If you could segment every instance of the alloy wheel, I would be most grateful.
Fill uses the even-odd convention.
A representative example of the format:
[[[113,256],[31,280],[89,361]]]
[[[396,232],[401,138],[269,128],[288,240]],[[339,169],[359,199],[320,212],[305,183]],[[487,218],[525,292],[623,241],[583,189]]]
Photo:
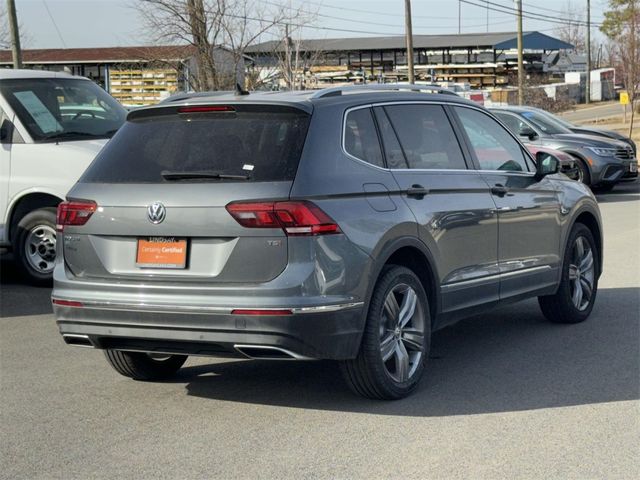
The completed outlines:
[[[425,313],[414,289],[407,284],[398,284],[388,293],[384,303],[380,328],[380,353],[385,368],[389,376],[397,382],[405,382],[411,378],[422,361],[424,353]]]
[[[571,299],[573,304],[578,310],[583,311],[587,309],[593,296],[595,273],[595,265],[593,252],[589,243],[583,236],[578,236],[574,243],[572,251],[572,259],[569,268],[569,276]]]

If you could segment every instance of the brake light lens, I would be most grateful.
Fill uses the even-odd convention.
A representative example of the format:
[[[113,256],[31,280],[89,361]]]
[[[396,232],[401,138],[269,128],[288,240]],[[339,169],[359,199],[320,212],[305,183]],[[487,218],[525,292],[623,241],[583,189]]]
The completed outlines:
[[[281,228],[289,236],[319,235],[340,233],[341,231],[337,223],[316,205],[307,201],[290,201],[286,202],[264,202],[246,203],[240,202],[227,204],[226,209],[238,223],[247,228]]]
[[[234,112],[236,111],[234,107],[223,105],[215,105],[213,106],[191,106],[181,107],[177,110],[179,114],[204,113],[227,112]]]
[[[72,201],[70,202],[63,202],[58,205],[57,214],[57,223],[56,227],[58,231],[62,232],[65,226],[80,226],[85,225],[97,208],[97,204],[92,201]]]

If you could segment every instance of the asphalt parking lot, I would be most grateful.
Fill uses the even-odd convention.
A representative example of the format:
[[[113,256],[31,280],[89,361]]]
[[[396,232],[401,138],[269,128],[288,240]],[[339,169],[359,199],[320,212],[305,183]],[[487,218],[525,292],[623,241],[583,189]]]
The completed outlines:
[[[0,265],[0,478],[390,478],[639,478],[640,459],[640,183],[636,182],[599,196],[605,227],[605,269],[592,318],[582,324],[571,326],[548,324],[532,300],[464,321],[435,335],[429,373],[414,396],[398,402],[373,402],[351,395],[331,362],[259,362],[191,358],[177,380],[166,383],[138,383],[117,375],[107,364],[100,352],[66,346],[59,336],[51,312],[48,290],[23,286],[7,258]]]

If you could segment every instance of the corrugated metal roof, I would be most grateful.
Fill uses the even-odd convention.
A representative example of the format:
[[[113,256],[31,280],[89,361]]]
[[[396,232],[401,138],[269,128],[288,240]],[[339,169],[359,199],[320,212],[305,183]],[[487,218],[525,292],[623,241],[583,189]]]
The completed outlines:
[[[436,50],[449,49],[509,49],[514,47],[504,47],[517,40],[516,32],[455,34],[443,35],[413,35],[414,49]],[[386,37],[365,37],[301,40],[301,51],[357,51],[402,50],[406,48],[405,36],[388,36]],[[524,48],[533,50],[542,49],[552,50],[563,49],[570,49],[574,46],[539,32],[526,32],[523,36]],[[281,41],[275,40],[254,45],[247,48],[246,53],[250,55],[258,53],[270,53],[282,49]]]
[[[42,49],[29,49],[23,50],[23,64],[43,64],[52,63],[60,64],[93,63],[142,62],[157,60],[169,61],[186,59],[193,55],[194,48],[190,46],[178,45],[180,46],[150,46],[128,47],[93,48]],[[12,64],[11,51],[0,51],[0,64]]]

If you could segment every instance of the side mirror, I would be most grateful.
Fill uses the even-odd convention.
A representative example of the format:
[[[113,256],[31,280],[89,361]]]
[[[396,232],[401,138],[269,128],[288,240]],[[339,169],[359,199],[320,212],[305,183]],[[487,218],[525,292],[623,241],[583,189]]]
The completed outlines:
[[[527,126],[523,126],[520,128],[519,135],[521,137],[525,137],[530,140],[532,141],[538,138],[538,135],[531,127]]]
[[[546,152],[540,151],[536,153],[536,178],[539,180],[550,174],[557,174],[560,170],[560,160],[554,156]]]

